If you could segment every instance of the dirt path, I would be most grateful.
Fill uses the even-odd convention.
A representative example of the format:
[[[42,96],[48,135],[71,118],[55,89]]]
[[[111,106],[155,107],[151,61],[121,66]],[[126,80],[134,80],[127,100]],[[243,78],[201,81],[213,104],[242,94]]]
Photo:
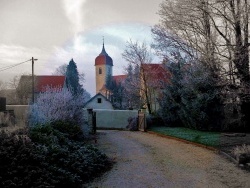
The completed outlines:
[[[166,187],[170,188],[175,187],[195,188],[197,187],[202,188],[209,187],[213,188],[228,187],[234,188],[239,187],[246,188],[250,187],[250,173],[237,168],[235,164],[231,163],[226,159],[214,152],[209,150],[174,140],[164,138],[151,134],[139,132],[117,131],[99,131],[98,138],[98,147],[117,162],[112,169],[101,177],[97,179],[92,183],[84,186],[91,188],[95,187],[102,188],[110,188],[114,187],[121,188],[157,188]]]

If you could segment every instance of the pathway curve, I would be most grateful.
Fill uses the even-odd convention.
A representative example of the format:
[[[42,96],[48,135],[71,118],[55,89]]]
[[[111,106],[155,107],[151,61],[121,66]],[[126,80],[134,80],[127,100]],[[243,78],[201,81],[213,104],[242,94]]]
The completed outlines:
[[[219,188],[223,187],[242,188],[250,188],[250,173],[240,169],[220,155],[210,150],[189,144],[174,140],[161,137],[151,134],[140,132],[118,131],[98,131],[98,147],[116,162],[112,169],[101,177],[96,179],[92,183],[85,185],[85,187],[94,188],[157,188],[167,187],[168,188],[190,188]]]

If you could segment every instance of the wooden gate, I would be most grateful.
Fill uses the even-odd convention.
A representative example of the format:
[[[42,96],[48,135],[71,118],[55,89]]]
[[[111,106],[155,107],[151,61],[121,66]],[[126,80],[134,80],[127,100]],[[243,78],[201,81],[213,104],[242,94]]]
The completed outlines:
[[[141,112],[139,112],[138,115],[138,129],[141,131],[145,132],[146,130],[146,117],[145,113]]]

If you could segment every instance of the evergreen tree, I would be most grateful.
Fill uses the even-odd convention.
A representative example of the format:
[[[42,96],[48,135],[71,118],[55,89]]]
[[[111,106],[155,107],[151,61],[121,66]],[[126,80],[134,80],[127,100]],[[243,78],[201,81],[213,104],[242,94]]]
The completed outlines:
[[[72,58],[67,67],[66,76],[66,84],[69,89],[70,89],[74,96],[75,96],[83,92],[82,88],[79,82],[79,74],[77,68],[77,66],[73,59]]]
[[[222,110],[222,104],[220,99],[219,92],[216,86],[216,81],[213,77],[211,72],[205,66],[200,63],[187,64],[185,59],[178,57],[175,62],[169,62],[165,64],[167,68],[171,74],[170,84],[166,83],[163,87],[164,88],[162,97],[159,101],[160,106],[159,113],[167,125],[176,126],[183,126],[196,129],[203,130],[221,130],[221,121],[223,117]]]

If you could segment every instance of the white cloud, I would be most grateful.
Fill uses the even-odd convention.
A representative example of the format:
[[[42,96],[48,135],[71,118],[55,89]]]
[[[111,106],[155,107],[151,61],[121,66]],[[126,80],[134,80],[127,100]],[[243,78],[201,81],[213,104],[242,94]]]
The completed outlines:
[[[81,9],[82,9],[83,4],[87,1],[85,0],[73,0],[75,1],[69,0],[63,0],[63,7],[65,11],[66,15],[68,19],[73,25],[73,32],[76,34],[81,31],[83,30],[83,16],[84,16]]]
[[[112,57],[114,64],[113,71],[114,75],[124,74],[124,68],[128,63],[123,59],[121,55],[125,48],[126,42],[129,39],[141,41],[145,39],[147,43],[151,41],[150,33],[150,29],[147,25],[123,23],[124,24],[114,24],[105,26],[79,33],[73,37],[61,46],[54,46],[49,49],[35,48],[31,48],[15,45],[0,45],[0,68],[6,66],[25,61],[33,57],[39,59],[35,63],[35,74],[42,75],[49,75],[53,73],[57,67],[68,62],[73,58],[77,65],[79,72],[84,72],[86,81],[84,85],[85,89],[93,95],[95,94],[95,66],[94,68],[95,59],[100,53],[102,49],[102,36],[105,36],[105,48],[107,53]],[[6,71],[0,72],[0,79],[6,79],[22,73],[31,74],[31,63],[27,62],[28,63]]]
[[[112,36],[121,38],[124,42],[129,41],[127,40],[132,39],[140,41],[146,40],[147,42],[151,42],[151,37],[149,37],[151,34],[150,30],[150,26],[148,25],[143,24],[139,23],[132,23],[129,22],[125,23],[113,24],[111,25],[110,23],[109,27],[107,26],[103,28],[103,35],[107,34]]]
[[[113,71],[114,75],[124,74],[124,67],[127,66],[127,62],[123,59],[121,54],[123,53],[126,43],[129,39],[141,41],[145,40],[149,45],[152,40],[150,34],[150,27],[144,24],[136,23],[124,23],[120,24],[110,24],[106,26],[96,28],[96,29],[80,33],[76,36],[70,40],[62,47],[54,47],[54,53],[49,62],[53,62],[53,65],[58,65],[62,64],[67,63],[73,58],[77,65],[79,72],[84,72],[86,81],[84,86],[93,96],[95,93],[95,66],[94,68],[95,59],[100,53],[102,49],[102,36],[105,36],[105,48],[107,53],[112,57],[114,64]],[[57,68],[55,66],[50,70],[54,70]]]
[[[52,49],[30,48],[22,46],[16,45],[9,45],[1,44],[0,47],[0,69],[3,67],[14,65],[26,61],[28,62],[26,62],[10,69],[5,70],[0,72],[0,80],[5,82],[9,82],[13,77],[24,74],[31,74],[32,72],[32,66],[31,61],[27,61],[27,60],[31,60],[32,56],[33,57],[38,60],[34,62],[34,73],[37,75],[48,75],[56,69],[60,65],[59,61],[55,62],[50,61],[49,58],[50,54],[53,53],[53,49]]]
[[[28,48],[23,46],[15,45],[9,45],[1,44],[0,47],[0,68],[5,66],[14,65],[19,63],[30,59],[33,57],[39,60],[39,61],[40,62],[36,63],[36,67],[35,71],[40,72],[44,68],[46,59],[47,59],[49,50],[45,50],[38,48]],[[10,72],[13,74],[17,72],[19,73],[25,71],[29,71],[30,66],[26,65],[30,62],[27,62],[27,64],[23,64],[12,69],[6,70],[6,72]],[[2,79],[2,74],[5,74],[5,71],[1,71],[1,77]]]

